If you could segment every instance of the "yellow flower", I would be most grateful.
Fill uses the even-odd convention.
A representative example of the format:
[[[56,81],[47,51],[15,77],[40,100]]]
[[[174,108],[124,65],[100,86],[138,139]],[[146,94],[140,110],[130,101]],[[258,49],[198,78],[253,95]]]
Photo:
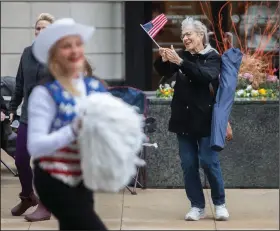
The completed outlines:
[[[259,89],[259,94],[264,95],[266,94],[266,90],[262,88],[263,89]]]

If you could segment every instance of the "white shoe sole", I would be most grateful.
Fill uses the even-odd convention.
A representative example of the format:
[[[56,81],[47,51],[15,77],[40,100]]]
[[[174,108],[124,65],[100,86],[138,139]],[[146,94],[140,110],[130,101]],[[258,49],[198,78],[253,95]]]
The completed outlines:
[[[223,216],[218,216],[220,217],[216,217],[215,220],[220,221],[226,221],[230,218],[229,217]]]
[[[188,221],[197,221],[201,219],[205,218],[205,214],[202,215],[197,219],[194,218],[189,216],[185,217],[185,220]]]

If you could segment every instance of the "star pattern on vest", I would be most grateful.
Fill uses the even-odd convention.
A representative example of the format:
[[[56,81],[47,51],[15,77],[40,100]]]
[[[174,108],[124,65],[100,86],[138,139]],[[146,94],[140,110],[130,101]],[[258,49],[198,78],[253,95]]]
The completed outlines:
[[[64,91],[63,90],[62,95],[65,99],[70,99],[71,97],[71,96],[68,92]]]
[[[74,108],[74,113],[77,114],[80,112],[80,108],[77,104]]]
[[[52,83],[50,87],[54,90],[58,90],[59,89],[58,86],[56,86],[53,82],[53,85]]]
[[[63,121],[62,123],[61,119],[57,118],[54,123],[54,126],[57,127],[61,127],[63,125]]]
[[[91,80],[89,84],[89,86],[95,90],[97,90],[99,87],[99,82],[96,80]]]
[[[75,107],[72,105],[68,103],[68,104],[61,103],[59,107],[60,111],[66,114],[66,115],[70,115],[74,113],[75,111]]]
[[[73,119],[80,111],[80,107],[77,106],[74,99],[72,95],[64,89],[63,88],[57,81],[54,81],[53,83],[46,85],[50,93],[53,97],[58,107],[58,111],[55,120],[53,121],[51,130],[56,130],[70,123]],[[101,83],[97,80],[93,78],[88,78],[84,80],[87,92],[87,95],[97,92],[102,91],[103,93],[103,88]]]

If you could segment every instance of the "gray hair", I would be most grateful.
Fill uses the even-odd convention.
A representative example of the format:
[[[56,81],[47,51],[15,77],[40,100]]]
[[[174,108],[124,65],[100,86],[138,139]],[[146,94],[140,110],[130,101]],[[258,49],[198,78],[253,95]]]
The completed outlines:
[[[203,44],[205,45],[209,44],[209,39],[206,26],[201,21],[197,20],[195,20],[191,17],[188,17],[182,21],[181,26],[181,31],[183,31],[186,27],[190,25],[193,26],[196,32],[203,34]]]

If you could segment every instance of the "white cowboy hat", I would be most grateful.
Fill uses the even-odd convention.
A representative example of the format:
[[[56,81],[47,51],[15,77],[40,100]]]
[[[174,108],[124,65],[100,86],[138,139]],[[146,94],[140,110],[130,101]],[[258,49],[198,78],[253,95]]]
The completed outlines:
[[[66,36],[75,35],[79,35],[82,39],[85,44],[91,37],[96,28],[76,23],[72,18],[64,18],[62,19],[57,20],[52,24],[51,24],[44,29],[40,33],[34,41],[32,48],[33,53],[36,59],[40,62],[44,64],[48,63],[49,51],[54,44],[62,38]]]

